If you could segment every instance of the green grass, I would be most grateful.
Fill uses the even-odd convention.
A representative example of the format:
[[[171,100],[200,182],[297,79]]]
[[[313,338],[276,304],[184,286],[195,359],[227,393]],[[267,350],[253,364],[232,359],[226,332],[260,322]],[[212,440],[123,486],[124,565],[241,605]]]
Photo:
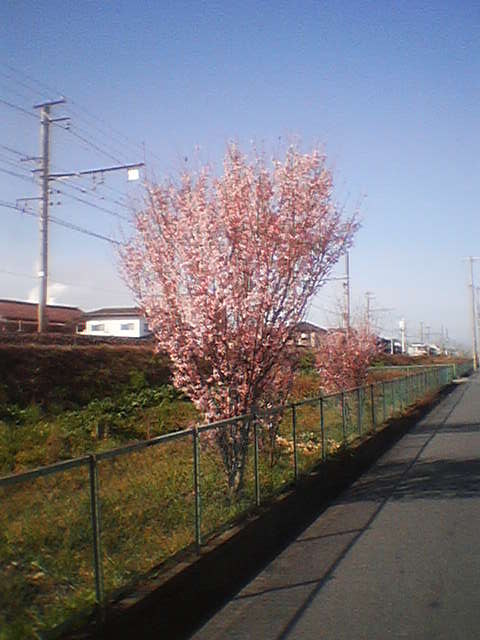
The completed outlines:
[[[93,610],[95,595],[88,469],[83,467],[0,489],[0,640],[46,637],[47,633],[82,612],[86,615]],[[195,541],[195,511],[192,437],[188,436],[111,459],[100,459],[98,466],[102,538],[102,555],[106,594],[110,597]],[[201,432],[200,443],[201,533],[204,541],[250,511],[255,505],[255,483],[253,443],[251,438],[243,491],[232,498],[217,448]],[[305,404],[296,409],[298,467],[300,473],[306,473],[321,461],[358,437],[358,395],[354,392],[345,394],[345,430],[339,397],[324,399],[324,450],[321,426],[319,401]],[[72,421],[65,419],[71,433],[70,448],[78,428],[83,435],[101,417],[110,420],[108,439],[94,441],[100,448],[108,448],[120,438],[118,424],[127,432],[145,429],[145,412],[153,414],[152,422],[159,430],[159,414],[166,422],[184,399],[172,396],[167,403],[168,391],[164,389],[161,401],[151,407],[146,396],[142,407],[131,405],[143,396],[124,396],[122,400],[90,405]],[[294,464],[292,430],[292,411],[289,407],[279,425],[279,437],[272,452],[264,425],[259,426],[259,465],[260,497],[264,501],[277,494],[294,480]],[[39,452],[52,435],[43,420],[37,423],[38,434],[25,416],[17,427],[25,432],[24,437],[35,440]],[[370,394],[360,395],[363,433],[372,427]],[[383,418],[382,385],[375,388],[375,408],[378,424]],[[386,386],[386,418],[393,412],[390,389]],[[60,416],[56,421],[56,438],[65,437]],[[400,395],[397,390],[395,410],[400,410]],[[192,419],[191,404],[185,415]]]
[[[189,400],[168,384],[157,388],[143,387],[136,389],[127,389],[114,397],[106,397],[102,400],[94,399],[86,407],[55,413],[42,411],[38,405],[32,404],[24,408],[17,405],[4,405],[0,412],[0,474],[19,472],[30,468],[80,456],[86,453],[109,449],[134,440],[144,440],[190,426],[198,420],[198,414]]]

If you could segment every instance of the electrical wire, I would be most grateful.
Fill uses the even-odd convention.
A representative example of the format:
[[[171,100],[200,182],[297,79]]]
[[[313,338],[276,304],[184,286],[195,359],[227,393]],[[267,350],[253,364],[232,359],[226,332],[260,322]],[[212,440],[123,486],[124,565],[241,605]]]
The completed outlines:
[[[19,156],[23,158],[27,158],[28,156],[29,155],[25,153],[2,144],[0,144],[0,148],[1,148],[11,153]]]
[[[7,156],[3,155],[5,154],[0,153],[0,162],[2,162],[22,172],[23,172],[24,175],[32,177],[31,171],[21,164],[18,161],[16,162]]]
[[[13,103],[7,101],[2,98],[0,98],[0,103],[5,105],[25,115],[27,115],[33,118],[37,119],[37,117],[34,113],[27,110],[20,106]]]
[[[94,208],[115,217],[125,221],[130,222],[129,218],[119,213],[101,206],[79,197],[73,194],[57,189],[57,193],[65,195],[65,196]]]
[[[20,80],[16,77],[10,73],[11,74],[7,74],[3,71],[0,71],[0,75],[1,75],[8,80],[14,82],[18,85],[27,90],[31,92],[35,97],[42,96],[42,98],[47,96],[48,94],[42,91],[41,93],[38,89],[33,89],[32,86]],[[27,75],[23,72],[19,72],[6,64],[5,65],[8,69],[18,75],[20,73],[23,75]],[[32,97],[32,101],[36,100]]]
[[[56,179],[52,179],[56,182],[60,183],[63,187],[67,187],[78,192],[83,194],[87,194],[92,197],[108,202],[121,207],[125,209],[130,210],[130,208],[126,204],[114,199],[107,196],[100,195],[100,194],[95,192],[91,189],[87,189],[83,187],[78,186],[67,181],[68,180]]]
[[[78,283],[74,283],[66,281],[61,281],[56,279],[48,274],[49,282],[53,284],[57,284],[90,290],[105,293],[110,293],[121,294],[125,293],[119,290],[98,288],[99,287],[91,287],[90,285]],[[10,275],[15,277],[19,277],[37,280],[38,276],[21,272],[17,272],[5,269],[0,268],[0,273]]]
[[[74,231],[100,239],[104,240],[116,245],[121,245],[122,243],[114,239],[66,221],[55,216],[48,215],[48,218],[50,222]],[[41,216],[38,213],[25,208],[20,208],[12,203],[6,202],[0,200],[0,206],[8,209],[15,210],[20,213],[29,215],[37,218]]]
[[[120,164],[122,164],[123,160],[118,158],[119,157],[114,156],[107,151],[103,149],[83,136],[79,134],[70,126],[69,128],[61,127],[65,130],[71,135],[81,140],[90,147],[95,150],[101,153],[110,159],[111,159]]]
[[[84,134],[82,137],[84,142],[93,148],[95,148],[105,155],[118,161],[111,153],[111,141],[113,140],[116,147],[115,155],[119,155],[119,147],[124,150],[120,152],[121,156],[126,157],[126,148],[130,154],[134,148],[136,154],[140,151],[143,155],[145,152],[145,146],[133,140],[120,131],[116,129],[97,116],[93,114],[87,109],[69,97],[66,97],[67,102],[64,106],[65,110],[77,119],[84,122],[88,128],[92,128],[97,132],[93,137],[98,140],[98,133],[108,140],[108,145],[110,145],[110,151],[101,148],[90,140],[84,137],[90,134],[76,124],[76,128]],[[3,64],[13,75],[9,75],[0,71],[1,75],[26,89],[35,95],[49,96],[53,94],[61,95],[58,90],[42,82],[26,73],[7,64]],[[161,162],[161,158],[149,150],[149,156],[156,159]],[[102,127],[98,125],[99,122],[111,132],[109,133],[104,131]],[[27,82],[19,80],[17,76],[22,76]],[[33,87],[32,82],[42,89],[40,90]],[[81,134],[76,133],[80,140]]]
[[[17,173],[4,168],[0,168],[0,172],[16,177],[25,181],[31,182],[35,182],[34,181],[33,175],[32,177],[28,177],[27,175]]]

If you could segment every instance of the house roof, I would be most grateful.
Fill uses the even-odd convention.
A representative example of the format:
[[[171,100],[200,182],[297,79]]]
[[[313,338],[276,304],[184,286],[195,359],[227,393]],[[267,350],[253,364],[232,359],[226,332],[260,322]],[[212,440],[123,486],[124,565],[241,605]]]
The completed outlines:
[[[107,318],[130,317],[143,317],[144,315],[143,311],[138,307],[108,307],[106,308],[102,308],[90,311],[83,314],[84,319]]]
[[[0,299],[0,320],[37,322],[38,304],[30,302],[13,300]],[[46,305],[46,317],[50,323],[69,323],[80,319],[83,313],[82,310],[76,307],[56,305]]]
[[[311,332],[316,333],[325,333],[326,331],[325,329],[318,326],[312,323],[305,321],[304,321],[297,324],[296,329],[297,331],[305,333]]]

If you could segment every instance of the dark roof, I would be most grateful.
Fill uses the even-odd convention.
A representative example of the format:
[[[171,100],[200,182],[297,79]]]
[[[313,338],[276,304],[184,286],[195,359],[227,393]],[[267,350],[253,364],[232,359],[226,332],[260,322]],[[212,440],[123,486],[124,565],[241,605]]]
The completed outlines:
[[[0,299],[0,319],[15,321],[30,321],[37,322],[38,304],[36,303],[22,301]],[[76,307],[56,305],[46,305],[46,315],[49,322],[54,323],[66,323],[73,322],[80,319],[83,314],[82,310]]]
[[[111,307],[107,308],[102,308],[90,311],[84,313],[84,319],[99,318],[109,317],[110,318],[115,317],[136,316],[140,317],[144,316],[143,310],[138,307]]]
[[[304,321],[297,324],[296,329],[297,331],[305,333],[311,332],[316,333],[325,333],[326,331],[325,329],[318,326],[314,324],[309,322]]]

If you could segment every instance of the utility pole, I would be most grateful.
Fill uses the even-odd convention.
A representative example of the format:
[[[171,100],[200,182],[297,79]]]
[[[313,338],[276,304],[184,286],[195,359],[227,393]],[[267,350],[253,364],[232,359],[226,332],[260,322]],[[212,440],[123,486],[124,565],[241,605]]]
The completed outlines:
[[[68,118],[64,118],[50,119],[50,113],[51,107],[65,102],[64,98],[58,100],[46,102],[40,104],[34,105],[34,108],[40,109],[40,118],[41,130],[40,134],[41,156],[41,195],[40,232],[40,262],[38,275],[39,277],[39,297],[37,317],[37,328],[39,333],[43,333],[46,329],[48,321],[46,313],[48,278],[48,218],[49,196],[49,177],[50,155],[50,126],[52,122],[57,122]]]
[[[371,311],[370,302],[374,295],[371,291],[367,291],[365,294],[366,302],[366,323],[367,331],[371,330],[370,329],[371,315]]]
[[[345,279],[343,284],[344,290],[344,326],[348,332],[350,328],[351,321],[350,298],[350,280],[349,257],[349,252],[347,251],[345,255]]]
[[[471,303],[472,325],[472,349],[473,369],[477,371],[478,365],[478,355],[477,332],[476,307],[476,301],[474,281],[474,275],[473,264],[475,260],[480,260],[480,257],[474,257],[470,256],[465,260],[468,260],[470,264],[470,281],[469,286],[471,290]]]
[[[70,120],[69,117],[50,118],[51,107],[66,103],[65,98],[33,105],[35,109],[40,109],[41,135],[41,167],[39,171],[41,178],[41,196],[40,231],[40,253],[39,282],[38,325],[38,332],[42,333],[46,331],[48,323],[46,312],[48,288],[48,216],[50,192],[50,181],[58,179],[65,179],[80,176],[102,174],[124,169],[128,171],[128,180],[137,180],[139,176],[138,168],[143,167],[144,163],[139,163],[119,165],[90,170],[64,173],[50,173],[50,124]]]
[[[404,318],[402,318],[399,322],[399,326],[401,337],[401,350],[402,354],[406,353],[406,322]]]
[[[428,324],[425,328],[425,340],[427,345],[429,345],[431,341],[431,328]]]

